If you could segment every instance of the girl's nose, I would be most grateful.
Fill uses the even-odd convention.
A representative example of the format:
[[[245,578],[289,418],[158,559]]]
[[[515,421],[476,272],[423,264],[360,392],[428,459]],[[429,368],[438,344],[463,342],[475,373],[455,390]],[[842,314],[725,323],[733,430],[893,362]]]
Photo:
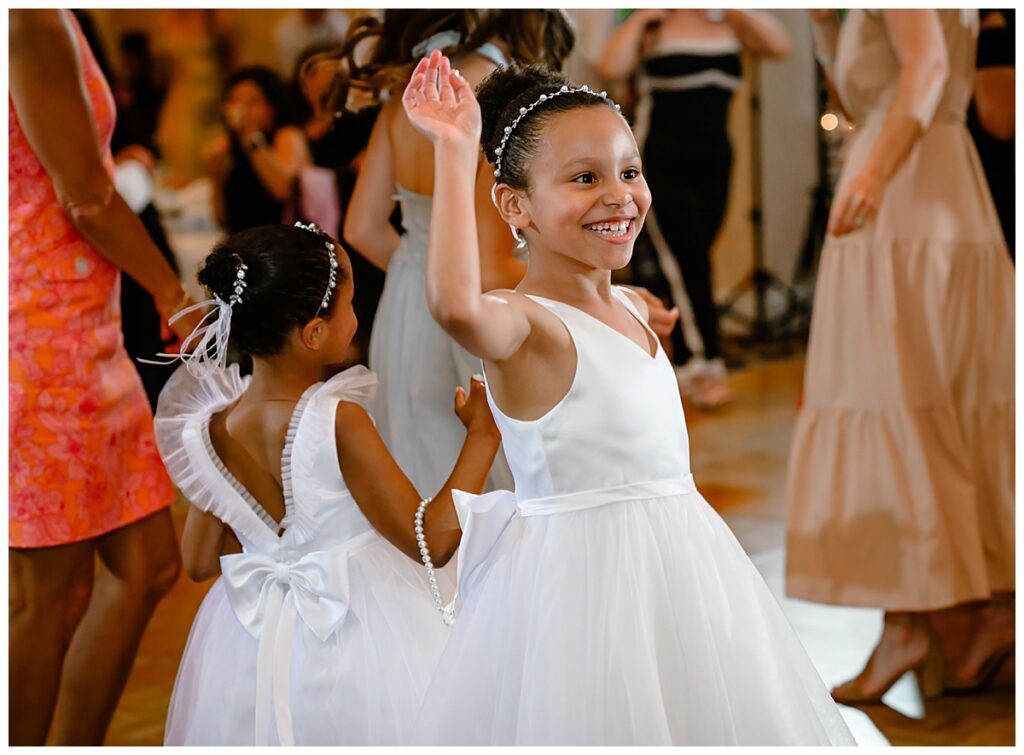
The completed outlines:
[[[604,199],[606,205],[620,207],[630,204],[633,200],[632,192],[627,187],[613,187],[605,194]]]

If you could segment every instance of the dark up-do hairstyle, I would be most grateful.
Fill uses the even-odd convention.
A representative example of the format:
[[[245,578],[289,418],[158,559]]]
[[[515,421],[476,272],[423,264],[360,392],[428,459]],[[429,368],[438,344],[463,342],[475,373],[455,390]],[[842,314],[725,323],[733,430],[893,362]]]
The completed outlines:
[[[565,86],[576,88],[563,74],[541,65],[522,66],[514,62],[506,68],[497,69],[481,82],[476,91],[482,117],[481,150],[491,165],[496,163],[495,149],[500,146],[506,127],[510,127],[522,108],[527,108],[543,94],[550,94]],[[527,114],[514,129],[505,145],[501,162],[501,174],[495,179],[516,189],[529,189],[528,166],[540,144],[540,133],[545,123],[555,114],[585,107],[615,107],[608,99],[585,92],[569,92],[546,101]]]
[[[361,18],[353,23],[342,46],[334,52],[315,57],[305,65],[310,66],[324,60],[345,60],[348,64],[336,75],[328,96],[329,106],[337,112],[344,111],[350,87],[371,91],[378,102],[384,92],[395,93],[405,86],[421,56],[412,54],[413,48],[439,31],[451,30],[458,34],[459,44],[442,48],[443,54],[453,57],[475,50],[495,37],[507,44],[510,59],[528,64],[542,63],[559,70],[575,45],[575,33],[571,20],[560,10],[530,9],[496,9],[484,11],[472,9],[445,9],[427,10],[393,9],[385,11],[383,21],[371,17]],[[369,61],[359,66],[356,60],[356,48],[374,39],[377,43]]]
[[[230,344],[239,351],[253,357],[267,357],[281,353],[293,328],[304,326],[315,317],[328,286],[331,267],[325,242],[333,242],[335,255],[339,257],[345,253],[341,246],[327,235],[288,225],[268,225],[245,230],[234,234],[217,244],[206,258],[197,279],[211,293],[227,303],[233,293],[240,261],[247,266],[242,300],[232,306]],[[336,268],[337,282],[327,308],[318,315],[327,320],[333,313],[344,279],[344,267]]]

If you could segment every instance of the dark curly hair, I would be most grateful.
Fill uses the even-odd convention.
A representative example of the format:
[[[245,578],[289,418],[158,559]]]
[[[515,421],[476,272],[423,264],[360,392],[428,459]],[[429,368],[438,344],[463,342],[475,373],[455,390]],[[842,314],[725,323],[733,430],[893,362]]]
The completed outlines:
[[[362,18],[353,23],[342,46],[333,52],[317,56],[305,63],[305,71],[323,60],[344,60],[348,63],[336,76],[326,99],[335,111],[344,111],[350,86],[368,90],[379,100],[383,92],[395,92],[405,86],[420,57],[412,54],[413,47],[439,31],[450,30],[457,33],[459,41],[455,46],[443,48],[444,54],[453,57],[477,49],[490,39],[498,38],[508,46],[510,59],[529,64],[542,63],[560,69],[575,45],[575,30],[569,17],[560,10],[534,9],[490,9],[485,12],[475,9],[390,9],[384,12],[383,22],[371,17]],[[376,43],[371,59],[360,66],[355,59],[357,47],[375,39]]]
[[[293,329],[305,325],[316,316],[328,285],[331,268],[326,242],[333,243],[335,255],[340,258],[345,253],[340,244],[326,234],[286,225],[268,225],[249,229],[233,234],[216,245],[206,258],[197,279],[213,295],[228,302],[233,293],[240,261],[247,266],[242,300],[232,306],[230,344],[240,352],[253,357],[268,357],[280,353]],[[329,320],[335,308],[339,289],[344,279],[344,267],[338,266],[336,283],[328,307],[318,315]]]
[[[557,91],[563,86],[576,87],[563,74],[541,65],[522,66],[514,62],[507,67],[495,70],[475,90],[482,116],[481,148],[486,159],[493,165],[495,161],[495,150],[501,143],[505,131],[520,114],[520,109],[528,107],[542,95]],[[544,124],[555,114],[586,107],[615,107],[609,99],[584,92],[570,92],[548,100],[524,116],[506,142],[501,162],[501,174],[495,179],[517,189],[529,189],[529,182],[527,168],[540,143],[540,134]]]

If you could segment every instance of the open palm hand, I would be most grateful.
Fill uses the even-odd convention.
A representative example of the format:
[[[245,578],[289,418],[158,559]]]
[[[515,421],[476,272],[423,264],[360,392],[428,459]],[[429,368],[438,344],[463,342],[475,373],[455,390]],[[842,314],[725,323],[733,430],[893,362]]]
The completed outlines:
[[[470,85],[457,71],[453,71],[449,59],[438,51],[434,51],[428,58],[422,59],[415,69],[403,95],[402,101],[406,114],[413,126],[434,144],[443,143],[471,144],[474,148],[479,143],[481,127],[480,109]]]

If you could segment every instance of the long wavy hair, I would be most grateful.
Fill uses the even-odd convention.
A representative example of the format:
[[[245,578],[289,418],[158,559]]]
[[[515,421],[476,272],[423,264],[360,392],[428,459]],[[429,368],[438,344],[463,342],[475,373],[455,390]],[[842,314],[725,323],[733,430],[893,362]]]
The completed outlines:
[[[393,9],[385,11],[383,21],[367,16],[354,22],[340,48],[309,58],[299,75],[305,75],[313,66],[330,61],[340,64],[325,100],[328,106],[338,112],[345,111],[350,88],[355,88],[371,92],[374,100],[379,101],[385,92],[391,93],[405,86],[419,58],[412,51],[417,45],[440,31],[454,31],[460,42],[441,50],[451,58],[475,50],[496,37],[508,46],[510,59],[526,65],[538,63],[560,71],[575,42],[575,30],[569,17],[560,10],[533,9],[515,10],[439,9],[431,10]],[[360,51],[376,39],[373,52],[366,62],[359,63]]]

